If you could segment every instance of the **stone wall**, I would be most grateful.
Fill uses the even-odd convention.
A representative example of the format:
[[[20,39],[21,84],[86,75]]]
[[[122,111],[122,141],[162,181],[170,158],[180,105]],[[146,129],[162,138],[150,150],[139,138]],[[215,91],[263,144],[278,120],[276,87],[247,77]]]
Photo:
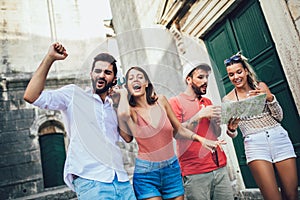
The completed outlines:
[[[27,80],[14,79],[2,77],[1,81],[0,112],[0,121],[1,125],[0,136],[0,195],[1,199],[13,198],[35,193],[39,192],[43,190],[42,170],[40,160],[40,153],[37,138],[30,137],[30,132],[29,128],[34,120],[35,118],[35,113],[34,109],[25,109],[25,103],[22,99],[24,89],[27,83]]]
[[[91,0],[66,1],[54,0],[41,1],[37,0],[2,0],[0,6],[0,39],[1,43],[0,48],[0,166],[0,199],[12,199],[45,192],[43,177],[39,141],[38,122],[48,119],[42,117],[55,117],[59,120],[59,113],[55,111],[54,116],[46,116],[44,112],[27,103],[23,99],[23,94],[32,74],[36,69],[46,53],[50,44],[54,41],[58,41],[65,45],[69,55],[67,60],[56,62],[51,69],[48,76],[46,88],[57,88],[69,83],[84,84],[89,78],[90,58],[101,51],[108,51],[109,42],[105,40],[105,32],[101,15],[103,14],[102,3]]]
[[[0,199],[10,199],[35,194],[44,191],[44,187],[40,151],[38,137],[38,133],[32,133],[31,129],[33,122],[40,116],[37,116],[37,108],[31,107],[28,108],[23,98],[24,91],[29,80],[29,79],[16,78],[20,76],[16,74],[14,76],[8,77],[1,77],[0,100],[0,125],[1,123],[0,135]],[[62,80],[49,80],[47,88],[54,88],[61,87],[63,84],[72,83],[72,79],[66,79]]]

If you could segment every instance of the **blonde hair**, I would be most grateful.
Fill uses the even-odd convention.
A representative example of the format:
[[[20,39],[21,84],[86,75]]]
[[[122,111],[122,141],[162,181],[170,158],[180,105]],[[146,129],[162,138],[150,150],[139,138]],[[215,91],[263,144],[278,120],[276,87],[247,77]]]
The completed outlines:
[[[231,65],[235,63],[241,63],[244,69],[246,69],[248,72],[247,81],[249,85],[252,89],[257,89],[258,85],[258,84],[260,81],[257,76],[252,66],[248,63],[248,59],[245,56],[244,57],[240,51],[239,52],[232,56],[228,59],[225,60],[226,64],[225,62],[226,67]]]

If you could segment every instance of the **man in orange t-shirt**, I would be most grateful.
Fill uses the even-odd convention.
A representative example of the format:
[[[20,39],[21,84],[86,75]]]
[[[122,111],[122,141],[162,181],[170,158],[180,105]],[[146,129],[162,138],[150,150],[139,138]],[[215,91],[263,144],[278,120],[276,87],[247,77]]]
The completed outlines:
[[[177,154],[179,158],[184,183],[186,199],[192,199],[207,200],[214,199],[231,200],[234,198],[230,180],[226,167],[226,155],[218,146],[213,153],[202,147],[201,143],[191,141],[183,139],[177,139]],[[221,110],[220,106],[213,106],[211,101],[207,98],[201,96],[206,94],[208,79],[211,69],[210,65],[203,63],[193,62],[191,63],[187,63],[183,68],[183,78],[186,82],[187,86],[184,92],[175,97],[172,97],[169,101],[177,117],[183,125],[197,134],[208,139],[217,140],[221,133],[220,123],[220,118]]]

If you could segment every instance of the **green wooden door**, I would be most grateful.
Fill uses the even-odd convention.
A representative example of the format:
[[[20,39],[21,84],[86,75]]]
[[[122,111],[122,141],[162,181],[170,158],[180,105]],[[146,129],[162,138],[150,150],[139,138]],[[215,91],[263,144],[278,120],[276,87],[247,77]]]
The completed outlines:
[[[64,135],[61,133],[54,133],[52,134],[41,135],[39,138],[40,147],[43,173],[44,185],[45,189],[46,188],[58,186],[64,184],[63,177],[63,171],[65,159],[66,157],[64,141]]]
[[[300,139],[299,135],[300,125],[300,121],[293,98],[290,91],[278,56],[258,1],[256,0],[244,1],[230,14],[224,19],[222,23],[209,33],[203,38],[205,42],[213,64],[214,72],[217,72],[216,76],[218,80],[220,92],[222,97],[231,90],[233,87],[228,78],[223,61],[230,56],[240,50],[248,58],[259,78],[269,86],[273,94],[275,94],[283,109],[284,113],[284,117],[282,124],[288,131],[297,155],[300,156]],[[246,160],[244,152],[243,141],[241,134],[233,140],[237,154],[238,160],[247,189],[248,188],[257,187],[249,169],[246,164]],[[297,159],[298,169],[298,177],[300,174],[300,158]]]

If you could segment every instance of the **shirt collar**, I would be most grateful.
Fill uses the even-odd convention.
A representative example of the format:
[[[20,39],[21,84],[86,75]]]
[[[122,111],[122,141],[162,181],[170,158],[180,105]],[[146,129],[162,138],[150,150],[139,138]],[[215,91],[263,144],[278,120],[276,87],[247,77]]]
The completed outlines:
[[[92,88],[91,87],[87,87],[85,90],[85,92],[92,96],[96,99],[102,103],[103,103],[99,95],[94,93],[93,92]],[[108,96],[106,96],[104,103],[104,104],[109,103],[113,102],[112,101],[110,97]]]
[[[193,96],[190,96],[184,93],[179,94],[184,98],[191,101],[199,101],[200,103],[204,101],[202,96],[200,99],[201,100],[197,100],[199,99]]]

